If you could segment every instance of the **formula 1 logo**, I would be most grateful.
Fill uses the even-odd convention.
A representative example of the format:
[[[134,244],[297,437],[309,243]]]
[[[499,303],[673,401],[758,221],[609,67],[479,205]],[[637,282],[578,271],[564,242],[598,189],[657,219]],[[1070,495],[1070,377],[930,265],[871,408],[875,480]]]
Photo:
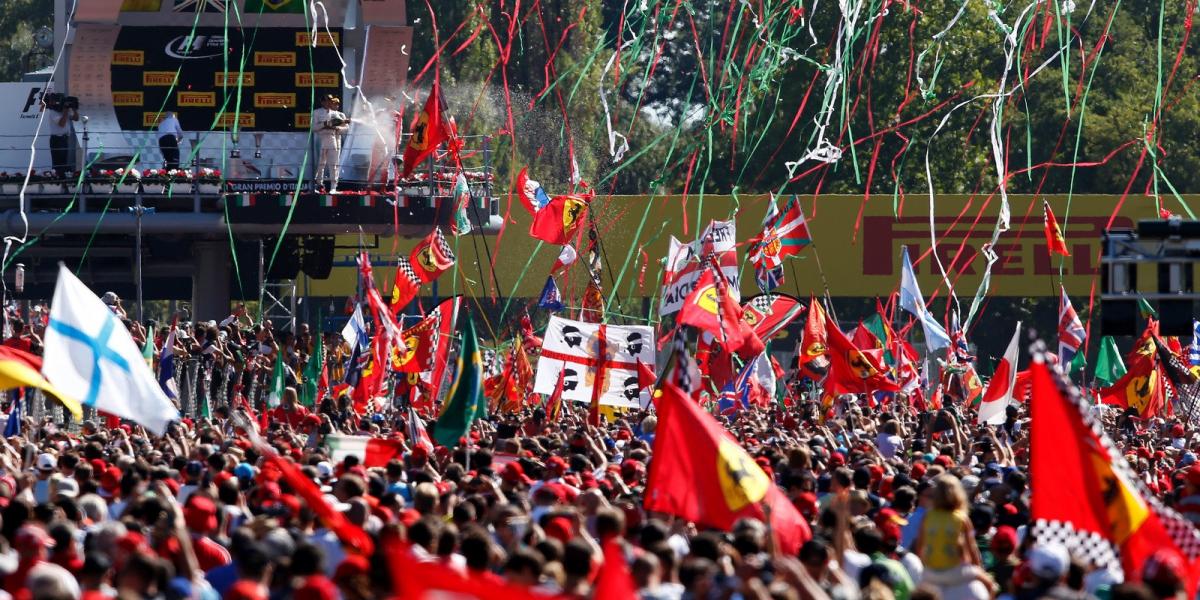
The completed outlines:
[[[225,52],[226,42],[224,35],[183,35],[175,38],[166,44],[164,51],[170,57],[183,60],[210,58],[220,56]]]

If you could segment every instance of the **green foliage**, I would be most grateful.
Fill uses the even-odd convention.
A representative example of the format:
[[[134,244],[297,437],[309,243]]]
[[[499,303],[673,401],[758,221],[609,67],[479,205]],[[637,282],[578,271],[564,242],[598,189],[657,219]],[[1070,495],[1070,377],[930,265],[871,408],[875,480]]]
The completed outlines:
[[[53,2],[49,0],[6,0],[0,10],[0,81],[18,81],[27,68],[33,70],[47,66],[53,61],[47,54],[32,55],[27,65],[25,56],[34,48],[32,33],[42,26],[53,27]]]

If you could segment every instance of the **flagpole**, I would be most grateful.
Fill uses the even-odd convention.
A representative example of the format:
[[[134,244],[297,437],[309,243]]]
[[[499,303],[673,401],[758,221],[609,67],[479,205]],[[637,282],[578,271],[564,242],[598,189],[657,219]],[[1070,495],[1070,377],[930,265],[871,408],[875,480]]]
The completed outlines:
[[[811,244],[824,290],[824,294],[828,304],[828,311],[835,321],[837,321],[837,316],[833,307],[830,289],[819,255],[818,248],[814,238]],[[793,275],[795,276],[793,267]]]

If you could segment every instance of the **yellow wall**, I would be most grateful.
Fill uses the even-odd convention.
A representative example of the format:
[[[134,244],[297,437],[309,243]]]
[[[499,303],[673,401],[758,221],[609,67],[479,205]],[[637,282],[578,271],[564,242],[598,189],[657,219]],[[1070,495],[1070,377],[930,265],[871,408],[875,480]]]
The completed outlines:
[[[930,249],[928,196],[908,195],[898,219],[894,216],[891,196],[875,196],[867,203],[856,240],[853,235],[863,197],[828,195],[801,199],[816,244],[788,262],[785,284],[778,290],[802,296],[822,292],[817,252],[833,296],[885,296],[898,288],[901,247],[907,245],[914,258]],[[592,206],[613,278],[633,252],[618,294],[623,298],[656,295],[661,274],[659,261],[665,256],[670,234],[684,240],[694,239],[710,219],[727,219],[735,210],[735,200],[729,196],[688,197],[686,203],[679,197],[616,196],[597,199]],[[456,290],[462,293],[466,278],[474,282],[471,294],[486,294],[475,265],[480,260],[488,277],[485,241],[493,250],[501,296],[531,297],[538,296],[559,248],[539,244],[528,235],[529,215],[514,201],[511,222],[502,237],[463,236],[457,240],[460,272]],[[1059,259],[1049,260],[1044,239],[1041,197],[1011,196],[1012,228],[1000,237],[996,250],[1000,257],[993,271],[991,294],[1002,296],[1053,296],[1057,294]],[[980,250],[990,238],[999,209],[999,198],[956,196],[938,196],[935,203],[938,251],[959,295],[972,295],[979,283],[985,260]],[[1097,268],[1100,236],[1120,197],[1083,195],[1072,198],[1069,215],[1065,196],[1048,197],[1072,254],[1064,263],[1065,284],[1070,294],[1087,295]],[[308,282],[312,296],[341,296],[353,293],[355,276],[353,268],[335,268],[329,280]],[[757,233],[765,208],[765,197],[740,197],[738,240],[744,241]],[[1132,226],[1140,219],[1157,217],[1153,200],[1130,196],[1122,206],[1114,226]],[[916,264],[923,292],[927,298],[944,285],[931,255]],[[561,284],[568,301],[579,292],[586,276],[578,262]],[[392,257],[392,239],[380,239],[380,249],[371,252],[379,261]],[[755,293],[752,267],[742,268],[743,294]],[[650,256],[643,289],[635,284],[643,261],[639,248]],[[439,281],[439,294],[444,297],[453,291],[453,279],[448,274]],[[376,271],[380,286],[390,282],[393,269],[379,266]],[[397,251],[405,255],[416,240],[399,239]],[[1155,285],[1153,276],[1144,273],[1139,281],[1143,287]],[[531,254],[535,257],[520,284],[517,280]],[[339,245],[355,245],[357,236],[342,236]],[[963,257],[951,266],[951,259],[962,247]],[[1178,203],[1172,200],[1163,206],[1179,211]],[[337,258],[350,257],[350,251],[338,251]],[[610,272],[603,277],[608,295]],[[745,245],[737,250],[744,261]]]

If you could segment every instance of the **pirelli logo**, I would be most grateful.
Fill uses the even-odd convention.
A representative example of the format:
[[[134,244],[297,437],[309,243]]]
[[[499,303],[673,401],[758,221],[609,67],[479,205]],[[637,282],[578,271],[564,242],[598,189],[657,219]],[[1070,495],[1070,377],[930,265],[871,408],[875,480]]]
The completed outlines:
[[[143,112],[142,127],[156,127],[165,113],[153,112]]]
[[[175,85],[177,78],[177,73],[173,71],[145,71],[142,75],[142,84],[145,86],[170,86]]]
[[[316,45],[326,47],[340,45],[340,34],[337,32],[319,32],[316,39],[317,41]],[[295,45],[299,47],[308,46],[312,45],[312,36],[310,32],[306,31],[301,31],[295,33]]]
[[[299,72],[295,74],[295,87],[330,87],[334,88],[339,87],[339,74],[335,72],[317,72],[313,73],[307,72]]]
[[[283,108],[296,106],[296,93],[254,93],[254,104],[255,108]]]
[[[236,117],[239,128],[255,127],[255,113],[238,113]],[[235,119],[235,114],[231,113],[222,113],[217,120],[216,127],[223,128],[231,128]]]
[[[144,96],[142,91],[133,91],[121,92],[115,91],[111,93],[113,106],[121,106],[125,107],[132,106],[142,106],[144,102]]]
[[[114,50],[112,54],[112,65],[135,66],[140,66],[144,65],[144,51],[140,50]]]
[[[214,73],[214,87],[237,87],[239,79],[238,73],[232,72],[227,73]],[[241,85],[244,87],[251,87],[255,85],[255,72],[242,72]]]
[[[179,107],[215,107],[215,92],[181,91],[177,93],[176,102]]]
[[[254,66],[261,66],[286,67],[292,67],[296,66],[296,52],[280,52],[256,51],[254,55]]]
[[[306,129],[310,127],[311,121],[311,113],[305,112],[295,113],[295,128],[302,129]]]

